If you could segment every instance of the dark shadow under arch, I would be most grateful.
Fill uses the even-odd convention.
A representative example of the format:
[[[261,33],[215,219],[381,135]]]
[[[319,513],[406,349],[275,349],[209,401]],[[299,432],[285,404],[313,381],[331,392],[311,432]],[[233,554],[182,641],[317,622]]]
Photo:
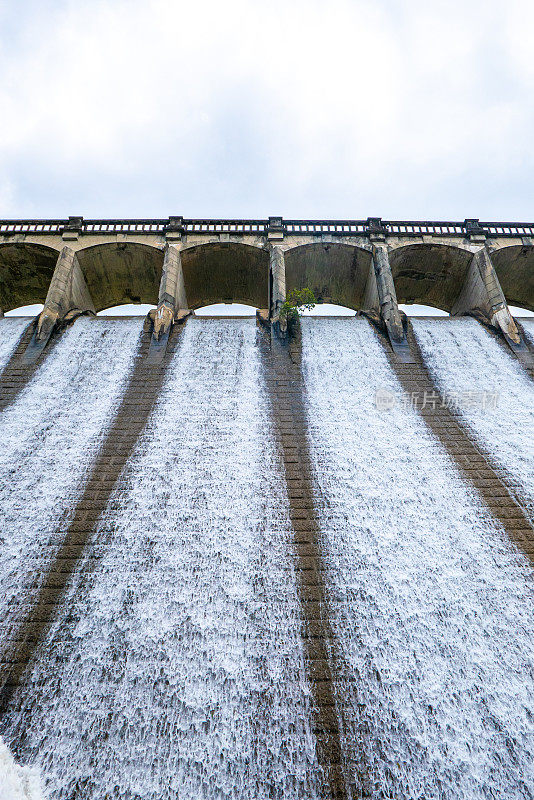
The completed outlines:
[[[509,304],[534,311],[534,246],[508,246],[492,252],[491,257],[504,294]]]
[[[157,306],[164,257],[163,250],[147,245],[128,242],[119,242],[97,245],[79,250],[77,256],[91,296],[97,312],[111,307],[129,303],[149,303]]]
[[[449,312],[454,304],[463,286],[473,253],[457,247],[441,244],[415,244],[401,247],[390,251],[389,255],[398,303],[428,305]]]
[[[287,250],[285,254],[286,276],[286,290],[310,288],[319,302],[332,303],[356,310],[361,308],[371,264],[371,252],[351,245],[333,243],[312,243]]]
[[[58,252],[52,248],[39,244],[17,243],[0,244],[0,309],[5,312],[24,306],[39,303],[44,303],[56,264],[58,256]]]
[[[228,242],[199,245],[182,251],[181,255],[187,301],[190,310],[217,303],[240,303],[250,305],[256,308],[268,308],[268,285],[269,255],[267,251],[250,245]]]

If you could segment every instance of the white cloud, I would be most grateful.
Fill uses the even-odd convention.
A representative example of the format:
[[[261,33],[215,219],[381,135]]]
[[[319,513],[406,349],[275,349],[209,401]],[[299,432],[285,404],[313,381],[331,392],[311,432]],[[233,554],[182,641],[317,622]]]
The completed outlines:
[[[525,0],[513,0],[505,6],[492,2],[451,2],[334,0],[329,3],[273,0],[269,5],[245,0],[187,2],[102,0],[84,7],[70,0],[33,7],[31,15],[14,8],[12,14],[25,23],[5,45],[0,63],[4,78],[0,92],[0,185],[11,189],[0,193],[0,214],[49,215],[83,213],[87,216],[262,215],[279,212],[287,216],[492,217],[532,216],[531,181],[533,162],[531,150],[533,70],[532,47],[533,13]],[[11,28],[5,8],[2,30]]]

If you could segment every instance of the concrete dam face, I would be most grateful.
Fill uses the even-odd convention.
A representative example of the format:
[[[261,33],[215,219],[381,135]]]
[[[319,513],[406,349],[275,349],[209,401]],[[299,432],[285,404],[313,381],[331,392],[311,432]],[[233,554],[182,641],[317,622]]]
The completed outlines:
[[[71,221],[0,223],[0,285],[3,311],[31,301],[44,303],[38,318],[0,318],[0,626],[0,780],[8,798],[67,800],[234,800],[371,798],[375,800],[524,800],[534,797],[534,624],[532,582],[534,555],[534,321],[511,314],[508,301],[534,308],[528,230],[474,222],[437,224],[460,230],[446,234],[411,229],[432,223],[327,223],[356,230],[318,232],[319,223],[268,221]],[[298,318],[289,324],[282,305],[290,288],[305,288],[356,310],[352,318]],[[205,318],[189,313],[207,302],[244,301],[258,308],[256,318]],[[128,299],[155,305],[148,317],[96,317],[95,312]],[[451,316],[407,319],[398,306],[407,300],[437,305]]]

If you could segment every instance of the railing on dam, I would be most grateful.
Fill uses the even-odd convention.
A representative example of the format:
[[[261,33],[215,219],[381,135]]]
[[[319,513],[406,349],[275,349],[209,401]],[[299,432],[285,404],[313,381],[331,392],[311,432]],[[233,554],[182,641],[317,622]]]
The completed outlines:
[[[279,231],[286,234],[315,236],[327,234],[338,236],[360,236],[380,232],[397,236],[452,236],[465,237],[477,232],[490,238],[501,237],[534,237],[534,223],[512,222],[482,222],[476,219],[467,219],[462,222],[446,221],[389,221],[371,217],[366,220],[286,220],[280,217],[271,217],[262,220],[240,219],[188,219],[177,216],[164,219],[85,219],[81,217],[70,217],[66,219],[38,220],[0,220],[0,236],[33,234],[38,235],[61,235],[66,229],[85,234],[100,235],[119,234],[141,234],[164,235],[168,232],[175,231],[187,234],[201,234],[264,235],[271,231]]]

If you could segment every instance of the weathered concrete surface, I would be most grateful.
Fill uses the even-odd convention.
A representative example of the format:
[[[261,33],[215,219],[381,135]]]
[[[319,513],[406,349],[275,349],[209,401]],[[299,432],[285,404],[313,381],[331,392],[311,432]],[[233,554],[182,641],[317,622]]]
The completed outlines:
[[[224,242],[182,249],[181,256],[185,286],[189,308],[193,309],[217,302],[233,302],[249,304],[257,308],[266,308],[268,304],[268,283],[269,255],[268,251],[247,245]]]
[[[159,289],[163,267],[163,250],[146,245],[116,242],[77,250],[78,261],[95,308],[97,312],[110,307],[126,303],[150,303],[156,305],[158,301]]]
[[[397,249],[390,249],[389,256],[398,302],[409,304],[413,303],[430,305],[449,312],[453,306],[464,283],[473,253],[468,249],[443,245],[437,244],[408,244]]]
[[[339,304],[355,310],[362,308],[371,262],[371,252],[350,245],[337,243],[303,244],[295,248],[285,248],[286,278],[286,291],[308,287],[313,291],[317,301]]]
[[[189,224],[186,233],[178,226],[155,232],[153,227],[140,225],[137,231],[111,233],[103,224],[101,233],[94,229],[82,231],[80,225],[68,226],[63,233],[16,233],[0,235],[0,311],[32,302],[43,302],[53,271],[54,253],[59,254],[66,242],[78,255],[80,266],[97,311],[124,302],[158,303],[164,251],[168,245],[179,246],[183,263],[185,289],[191,309],[214,302],[231,301],[248,303],[258,308],[268,308],[269,276],[269,252],[273,245],[281,248],[285,256],[287,289],[310,287],[320,301],[339,303],[355,310],[369,310],[375,307],[375,287],[369,270],[375,231],[336,236],[335,231],[344,225],[317,226],[317,232],[303,233],[306,223],[289,232],[281,225],[275,230],[269,226],[262,232],[248,224],[239,234],[221,220],[207,232],[205,223]],[[458,233],[417,233],[428,225],[415,223],[402,235],[381,226],[381,235],[387,247],[398,303],[425,303],[450,312],[465,283],[472,255],[485,243],[491,255],[504,295],[509,303],[534,310],[534,237],[521,234],[521,226],[515,226],[516,234],[500,235],[495,225],[491,236],[481,235],[482,229],[435,223]],[[325,226],[330,232],[320,233]]]
[[[38,318],[36,335],[38,339],[48,338],[54,325],[72,311],[82,313],[89,311],[94,313],[95,309],[76,255],[72,248],[65,246],[59,255],[44,305],[43,310]]]
[[[398,308],[395,286],[393,279],[388,255],[387,246],[383,243],[377,242],[373,247],[373,269],[375,275],[380,317],[386,328],[391,344],[395,347],[405,343],[405,336],[402,318]]]
[[[528,309],[534,312],[534,246],[506,246],[499,248],[492,242],[489,246],[492,261],[504,294],[509,304]]]
[[[286,278],[285,259],[284,252],[281,247],[276,245],[271,248],[270,258],[269,295],[269,315],[271,322],[282,335],[285,335],[287,331],[287,319],[281,318],[280,313],[283,305],[286,299]]]
[[[451,310],[451,316],[460,315],[472,312],[478,313],[496,328],[501,330],[504,335],[513,347],[521,345],[521,338],[507,305],[505,298],[491,260],[488,250],[484,247],[473,255],[463,286]]]
[[[47,246],[23,243],[6,243],[0,245],[0,309],[4,312],[23,306],[38,303],[44,303],[56,265],[57,251]]]
[[[178,313],[188,308],[180,251],[176,245],[169,244],[165,249],[163,268],[159,292],[158,305],[154,318],[154,336],[159,340],[160,336],[168,334],[174,319]]]

